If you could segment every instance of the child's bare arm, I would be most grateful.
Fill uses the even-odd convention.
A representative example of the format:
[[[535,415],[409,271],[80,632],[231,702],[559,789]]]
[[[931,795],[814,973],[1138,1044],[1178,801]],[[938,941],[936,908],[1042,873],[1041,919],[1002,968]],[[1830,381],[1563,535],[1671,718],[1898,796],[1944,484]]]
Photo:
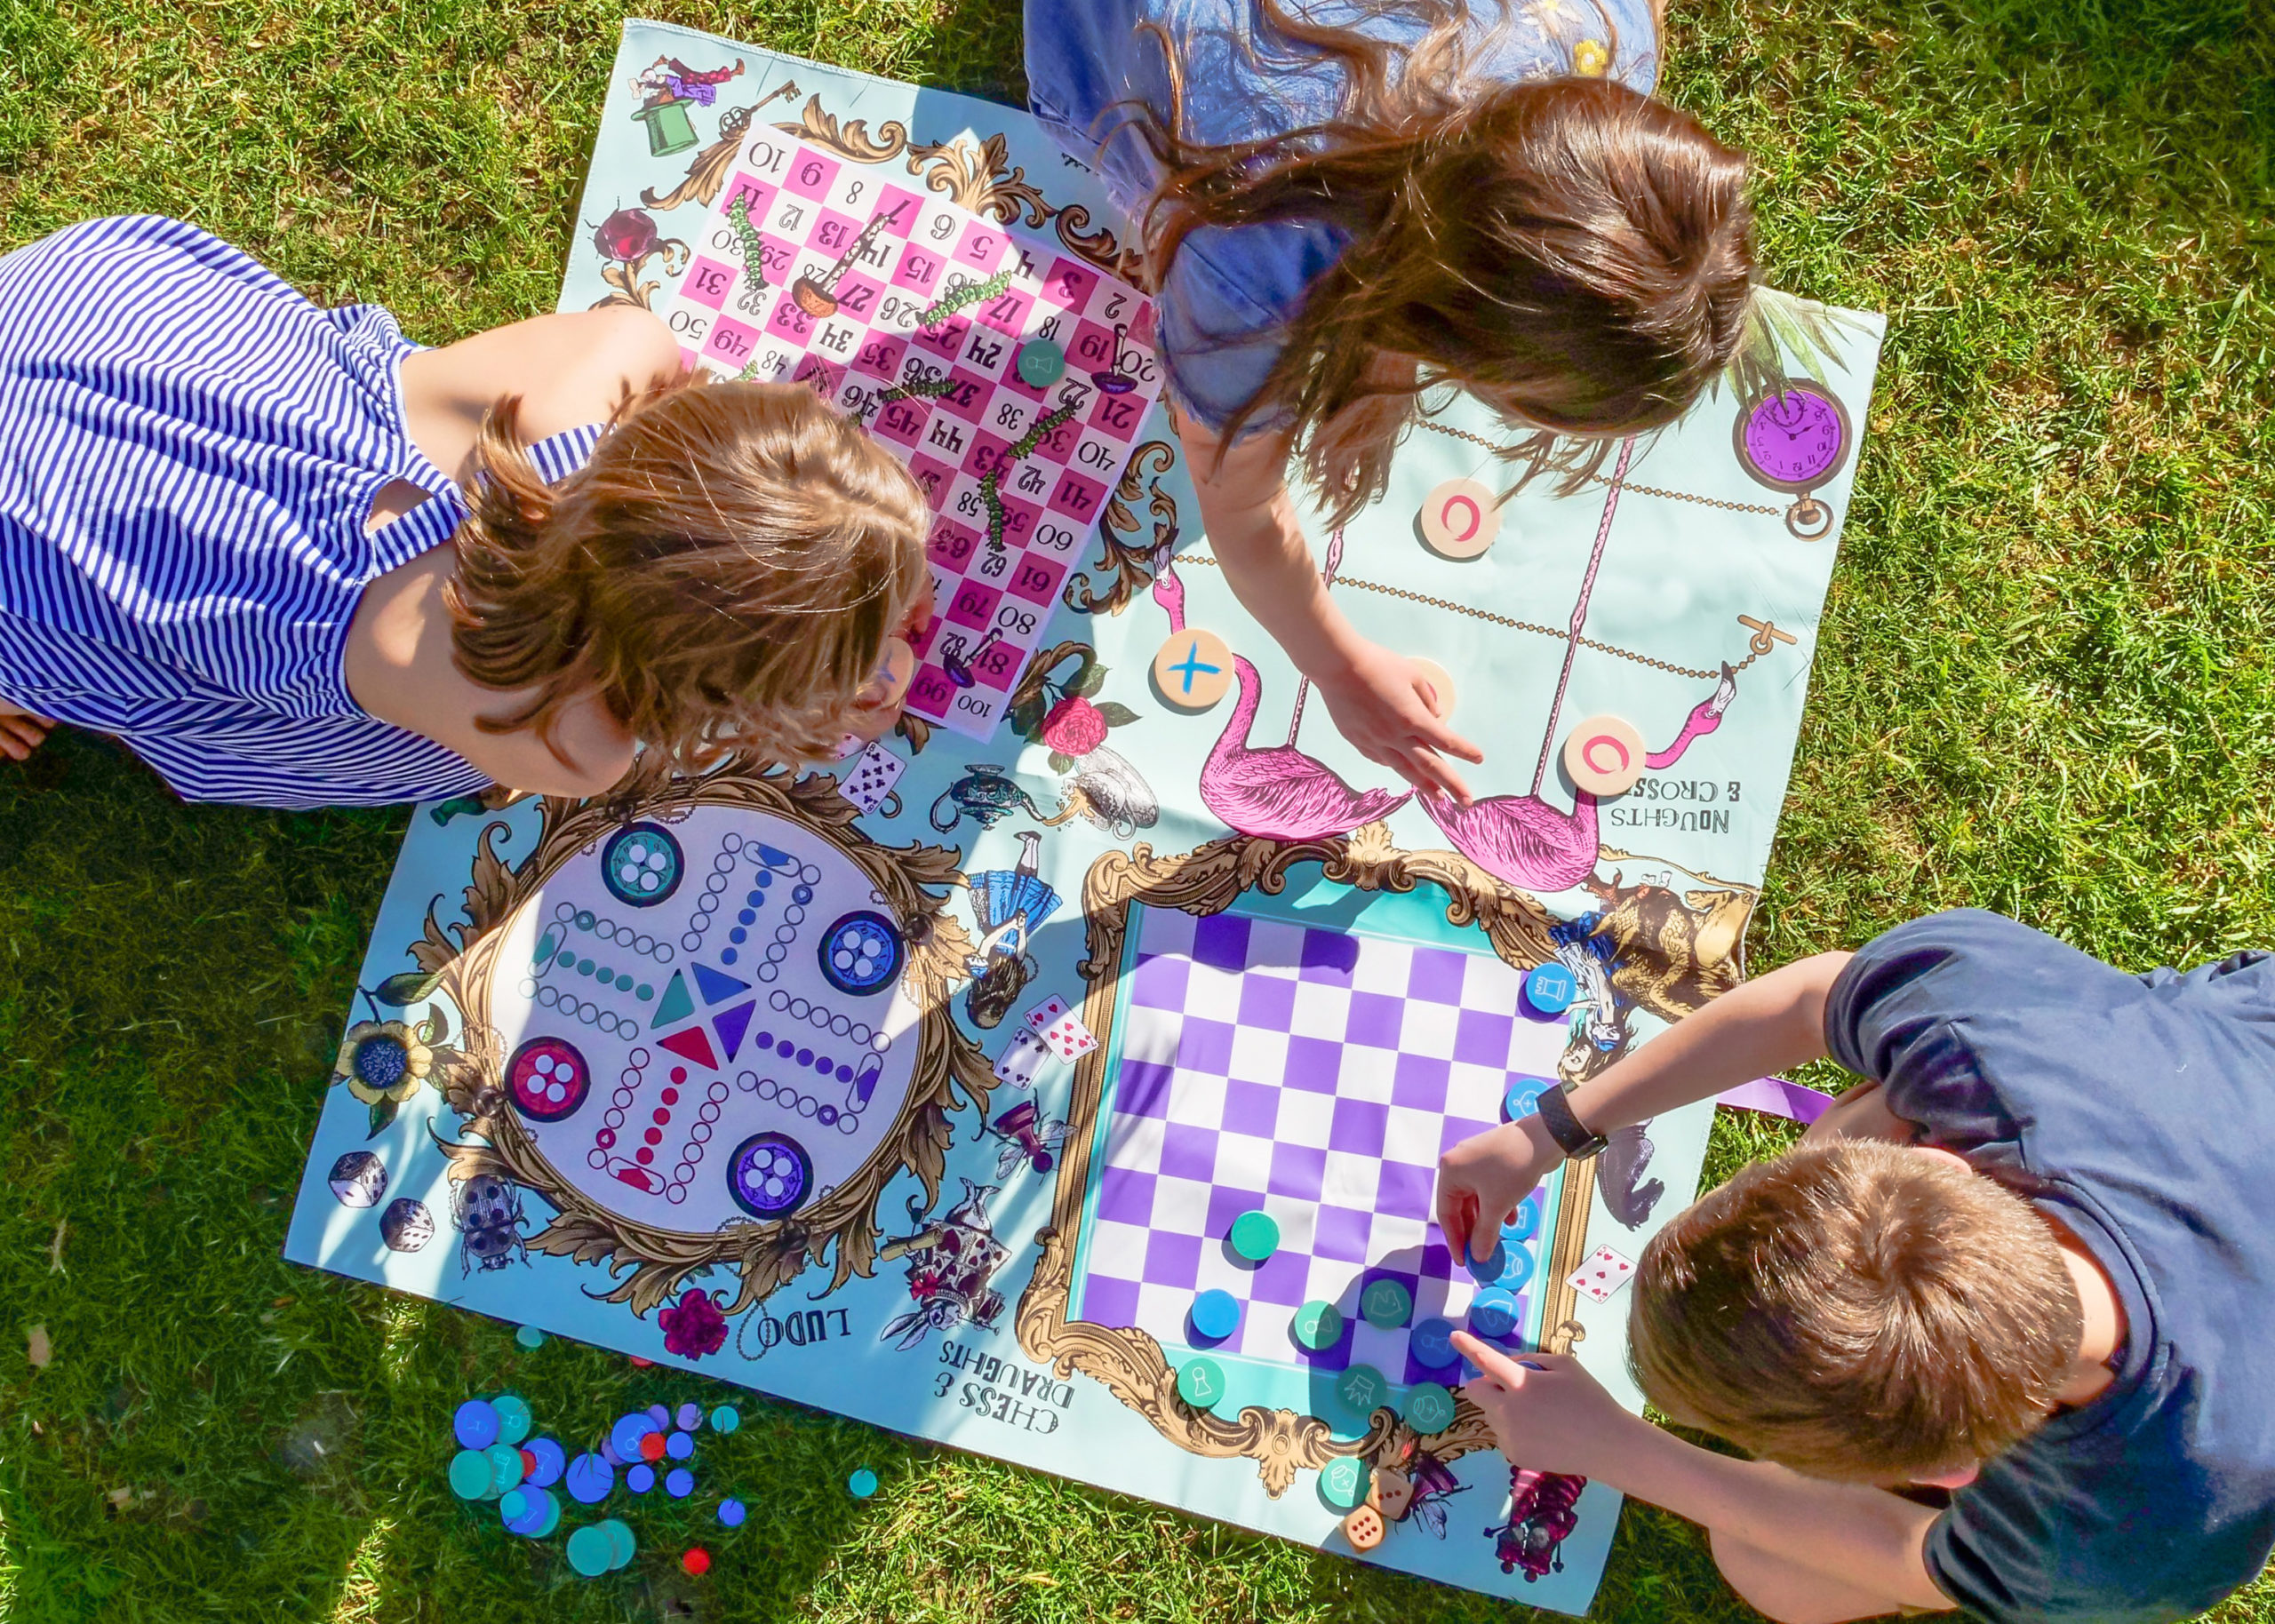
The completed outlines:
[[[1605,1134],[1757,1077],[1825,1055],[1824,1007],[1832,984],[1851,955],[1836,951],[1794,962],[1734,989],[1567,1094],[1573,1114],[1585,1128]],[[1489,1250],[1500,1224],[1564,1156],[1537,1117],[1528,1117],[1465,1141],[1442,1158],[1437,1196],[1438,1221],[1450,1247],[1460,1248],[1475,1236]]]
[[[1426,680],[1414,662],[1367,640],[1353,628],[1325,589],[1284,477],[1290,446],[1282,435],[1261,434],[1235,442],[1218,466],[1217,437],[1179,413],[1176,420],[1207,534],[1234,595],[1317,686],[1343,736],[1369,760],[1388,767],[1410,783],[1467,800],[1467,788],[1443,756],[1479,762],[1482,753],[1438,720],[1425,695]]]
[[[1463,1389],[1483,1411],[1505,1454],[1521,1467],[1587,1477],[1702,1524],[1713,1534],[1718,1559],[1739,1592],[1775,1619],[1832,1621],[1910,1609],[1944,1612],[1954,1604],[1936,1588],[1924,1560],[1926,1537],[1939,1513],[1884,1489],[1808,1478],[1773,1463],[1730,1459],[1689,1445],[1622,1408],[1572,1357],[1528,1353],[1522,1365],[1462,1332],[1455,1342],[1482,1373]]]

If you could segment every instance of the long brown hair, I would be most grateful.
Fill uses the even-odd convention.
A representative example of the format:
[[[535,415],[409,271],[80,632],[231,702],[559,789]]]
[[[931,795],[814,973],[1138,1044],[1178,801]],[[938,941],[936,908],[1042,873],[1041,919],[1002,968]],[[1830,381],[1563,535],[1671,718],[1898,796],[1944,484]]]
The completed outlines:
[[[929,513],[914,480],[886,450],[802,386],[736,382],[703,385],[678,376],[627,403],[583,468],[549,486],[537,474],[516,435],[517,400],[500,400],[481,431],[474,511],[454,537],[459,568],[447,592],[457,666],[474,681],[499,689],[536,689],[519,713],[481,724],[497,733],[533,728],[550,745],[563,705],[594,692],[644,746],[642,778],[708,767],[728,753],[758,766],[834,753],[856,695],[871,678],[890,633],[922,591]]]
[[[1332,121],[1229,146],[1200,146],[1184,137],[1179,55],[1158,24],[1151,25],[1169,58],[1170,107],[1166,119],[1142,105],[1121,109],[1164,171],[1142,225],[1154,281],[1195,228],[1317,219],[1345,227],[1355,239],[1289,322],[1278,363],[1222,431],[1226,444],[1256,418],[1288,427],[1313,481],[1341,524],[1385,490],[1392,452],[1430,386],[1456,383],[1494,405],[1523,437],[1508,452],[1532,474],[1553,467],[1575,483],[1593,471],[1614,438],[1671,424],[1722,370],[1741,340],[1755,273],[1744,160],[1685,114],[1608,80],[1578,76],[1481,87],[1466,84],[1468,0],[1366,0],[1371,11],[1417,16],[1425,31],[1408,46],[1294,18],[1276,0],[1258,0],[1258,49],[1280,54],[1293,44],[1332,60],[1346,78],[1342,110]]]

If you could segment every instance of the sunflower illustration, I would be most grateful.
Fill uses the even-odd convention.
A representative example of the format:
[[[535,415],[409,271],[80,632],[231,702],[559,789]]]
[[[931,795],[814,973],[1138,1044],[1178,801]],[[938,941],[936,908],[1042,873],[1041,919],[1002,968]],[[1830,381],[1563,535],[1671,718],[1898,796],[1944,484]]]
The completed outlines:
[[[334,1068],[333,1081],[345,1081],[353,1097],[367,1104],[400,1103],[423,1087],[434,1065],[434,1052],[402,1022],[360,1022],[347,1031]]]

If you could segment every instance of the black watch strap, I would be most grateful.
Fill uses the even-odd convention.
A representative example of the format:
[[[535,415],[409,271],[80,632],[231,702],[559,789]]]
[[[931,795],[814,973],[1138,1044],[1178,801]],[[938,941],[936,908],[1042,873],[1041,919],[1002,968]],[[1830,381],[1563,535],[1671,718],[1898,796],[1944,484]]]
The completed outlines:
[[[1569,1158],[1577,1158],[1595,1155],[1607,1148],[1609,1140],[1600,1134],[1592,1134],[1581,1125],[1566,1099],[1566,1086],[1544,1091],[1537,1098],[1536,1109],[1550,1135]]]

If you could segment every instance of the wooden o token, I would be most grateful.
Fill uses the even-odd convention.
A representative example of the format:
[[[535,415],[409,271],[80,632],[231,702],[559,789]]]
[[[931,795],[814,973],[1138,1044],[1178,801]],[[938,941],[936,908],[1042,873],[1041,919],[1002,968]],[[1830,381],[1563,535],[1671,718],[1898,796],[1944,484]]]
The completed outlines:
[[[1411,656],[1411,663],[1418,668],[1435,692],[1434,713],[1441,721],[1450,716],[1457,702],[1456,689],[1449,675],[1441,665],[1425,657]]]
[[[1561,752],[1566,770],[1577,787],[1601,798],[1626,793],[1640,778],[1646,767],[1646,749],[1640,733],[1632,724],[1616,716],[1606,714],[1589,718],[1568,735]]]
[[[1195,713],[1208,710],[1222,699],[1234,680],[1231,650],[1221,637],[1206,630],[1190,629],[1175,633],[1161,646],[1152,662],[1152,679],[1160,697],[1176,711]]]
[[[1477,481],[1463,478],[1443,482],[1429,493],[1417,519],[1425,545],[1443,557],[1462,561],[1481,556],[1493,545],[1501,525],[1498,494]]]

